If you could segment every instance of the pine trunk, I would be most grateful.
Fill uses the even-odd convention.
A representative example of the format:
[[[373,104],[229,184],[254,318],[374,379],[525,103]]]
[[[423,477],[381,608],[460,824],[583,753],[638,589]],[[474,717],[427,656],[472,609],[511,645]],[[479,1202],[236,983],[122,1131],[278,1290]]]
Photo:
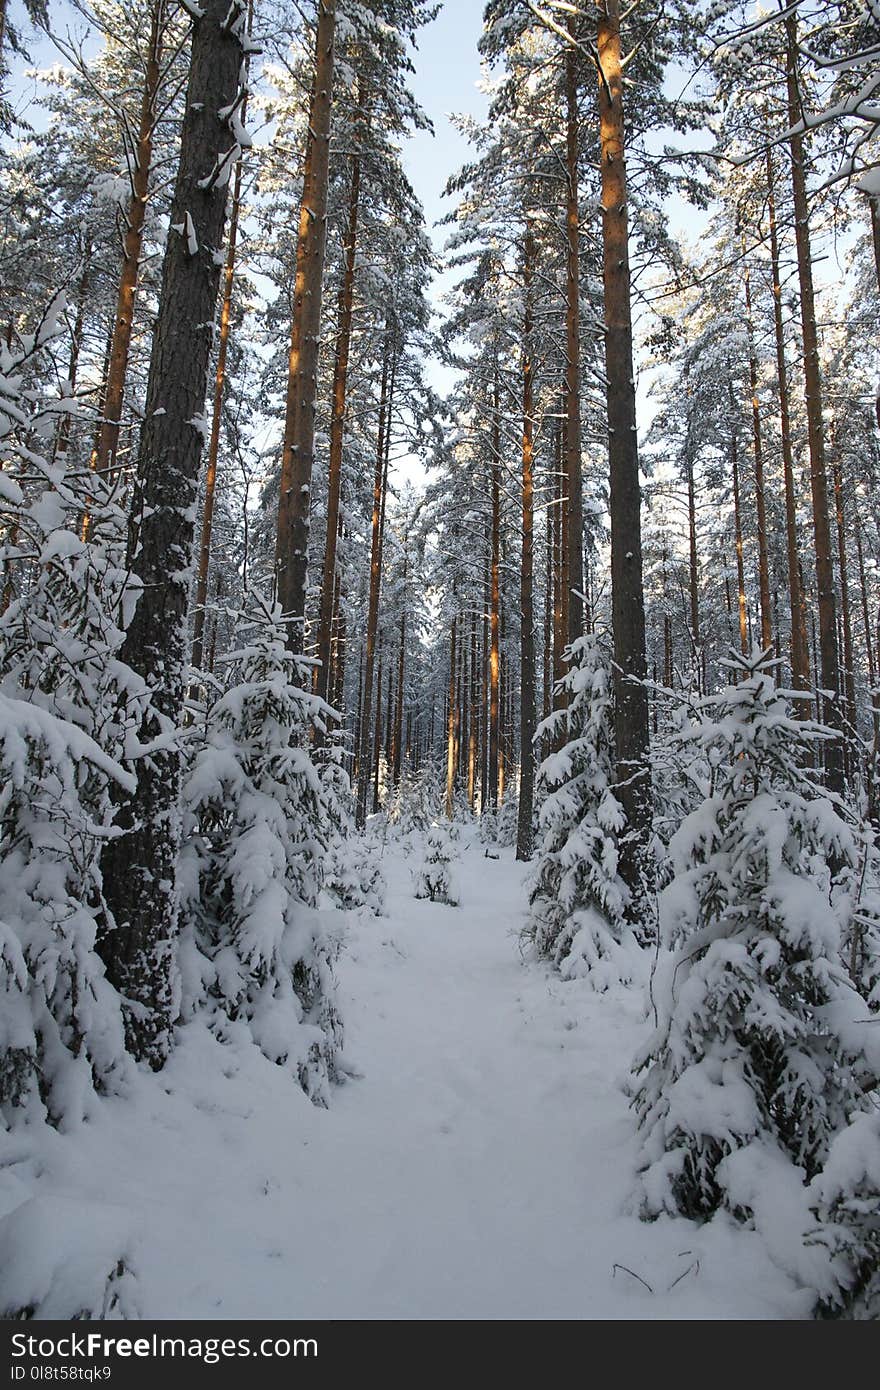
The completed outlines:
[[[577,51],[572,44],[567,50],[565,73],[566,103],[566,396],[565,465],[567,485],[567,573],[568,641],[573,642],[583,635],[583,521],[581,439],[580,272],[580,229],[578,187],[578,106]],[[575,20],[572,14],[568,21],[569,34],[575,38]]]
[[[520,646],[521,669],[520,712],[520,782],[516,855],[517,860],[528,861],[532,857],[533,839],[535,697],[535,675],[533,578],[534,481],[533,477],[534,429],[533,409],[534,371],[532,356],[532,283],[535,254],[534,240],[530,230],[525,234],[524,259],[523,389],[522,398],[523,421],[522,432],[522,530],[520,584],[521,631]]]
[[[224,272],[218,355],[215,376],[211,429],[206,470],[193,625],[192,666],[194,673],[202,669],[204,649],[204,629],[209,576],[218,461],[231,317],[240,206],[242,164],[240,159],[235,168],[226,258]],[[241,106],[241,119],[244,124],[246,116],[246,97]]]
[[[337,540],[339,528],[342,466],[348,371],[352,330],[357,230],[360,195],[360,158],[356,155],[352,162],[348,217],[348,234],[344,252],[344,273],[339,295],[338,325],[335,354],[330,433],[326,538],[318,636],[318,665],[315,671],[316,692],[325,701],[329,699],[334,599],[335,595]]]
[[[774,188],[774,175],[772,155],[768,148],[766,158],[775,337],[785,497],[787,556],[791,621],[791,650],[792,684],[795,690],[807,690],[809,686],[810,667],[806,628],[806,615],[803,590],[801,582],[797,534],[797,506],[795,493],[788,372],[785,348],[778,237]],[[808,701],[794,701],[796,715],[809,717]]]
[[[143,236],[152,167],[153,141],[159,92],[162,79],[162,44],[167,18],[167,0],[156,0],[152,11],[148,54],[133,167],[131,171],[131,196],[128,204],[123,241],[123,263],[120,275],[106,384],[104,390],[102,417],[98,430],[92,461],[94,470],[115,474],[118,468],[118,451],[124,394],[133,328],[134,309],[142,252]]]
[[[831,729],[841,730],[839,657],[838,652],[836,602],[833,571],[822,409],[822,391],[811,255],[808,205],[806,188],[804,139],[798,133],[790,136],[792,180],[804,359],[804,369],[813,516],[822,695],[822,719]],[[797,17],[793,11],[786,17],[788,113],[790,125],[793,129],[802,118],[797,63]],[[840,739],[825,743],[825,775],[829,790],[843,793],[843,760]]]
[[[772,617],[771,610],[767,537],[762,430],[758,392],[758,369],[754,343],[750,274],[747,266],[744,279],[747,328],[749,347],[749,374],[751,397],[755,484],[756,518],[761,636],[761,649],[766,650],[772,647]]]
[[[153,341],[139,459],[140,544],[132,565],[143,589],[120,655],[152,688],[152,709],[139,733],[143,745],[160,738],[159,747],[137,763],[137,789],[131,802],[121,809],[120,824],[126,833],[108,845],[103,862],[103,884],[116,928],[106,933],[100,947],[111,982],[132,1005],[127,1014],[127,1044],[135,1056],[158,1069],[167,1057],[174,1006],[173,963],[178,914],[177,874],[180,845],[179,797],[181,773],[179,748],[160,737],[178,724],[184,700],[186,669],[186,618],[202,435],[196,423],[204,409],[220,271],[228,187],[212,176],[230,148],[231,132],[223,113],[235,108],[243,59],[244,6],[226,0],[204,0],[201,16],[194,21],[191,64],[169,237],[164,260],[159,310]]]
[[[502,793],[500,730],[500,470],[501,466],[500,389],[496,368],[494,389],[492,470],[491,478],[491,571],[490,636],[489,763],[489,804],[499,806]]]
[[[359,733],[357,778],[358,786],[356,821],[358,827],[363,828],[366,821],[370,766],[369,752],[372,709],[374,664],[378,621],[382,554],[382,519],[387,461],[385,449],[386,439],[386,415],[390,414],[389,383],[392,350],[389,336],[386,340],[380,391],[377,450],[374,477],[370,572],[363,692]],[[377,702],[381,694],[377,690]]]
[[[302,200],[299,223],[284,435],[282,453],[276,550],[277,596],[288,622],[288,640],[292,650],[301,651],[304,641],[310,513],[317,397],[317,373],[327,221],[327,207],[336,10],[336,0],[318,0],[314,87],[311,95]]]
[[[627,820],[620,846],[620,873],[632,893],[631,914],[634,924],[649,916],[649,841],[651,830],[651,788],[647,691],[644,684],[646,668],[639,473],[633,359],[619,0],[606,0],[598,18],[599,96],[601,151],[604,309],[610,478],[612,613],[615,666],[614,674],[617,793]]]

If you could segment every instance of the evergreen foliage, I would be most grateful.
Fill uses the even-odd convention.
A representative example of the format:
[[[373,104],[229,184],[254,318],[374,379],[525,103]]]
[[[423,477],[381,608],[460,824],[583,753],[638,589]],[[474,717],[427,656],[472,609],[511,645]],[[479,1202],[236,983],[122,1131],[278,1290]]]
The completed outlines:
[[[634,1061],[640,1077],[633,1096],[644,1138],[643,1177],[646,1211],[672,1210],[694,1217],[706,1217],[726,1201],[724,1158],[758,1140],[769,1142],[810,1179],[819,1171],[834,1137],[863,1104],[859,1080],[869,1069],[854,1040],[854,1021],[869,1016],[841,961],[841,909],[836,884],[857,859],[853,829],[812,781],[804,763],[824,730],[792,717],[784,694],[775,687],[771,654],[754,650],[749,657],[732,656],[729,665],[738,682],[697,704],[695,722],[679,734],[705,752],[714,770],[711,794],[683,823],[669,846],[676,873],[660,895],[661,933],[668,955],[652,984],[657,1027]]]

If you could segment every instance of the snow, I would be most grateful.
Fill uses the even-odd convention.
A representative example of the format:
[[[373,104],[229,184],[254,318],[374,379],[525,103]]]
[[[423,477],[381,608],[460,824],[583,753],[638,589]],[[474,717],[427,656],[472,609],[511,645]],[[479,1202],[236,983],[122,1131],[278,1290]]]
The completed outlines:
[[[642,992],[614,985],[601,996],[583,979],[564,981],[543,964],[523,962],[517,942],[526,918],[526,870],[507,848],[490,860],[471,829],[455,843],[461,907],[415,900],[413,879],[425,850],[422,836],[388,841],[381,862],[388,886],[385,915],[334,912],[347,934],[337,972],[346,1033],[345,1084],[334,1088],[328,1110],[313,1107],[287,1072],[263,1058],[243,1028],[221,1043],[201,1021],[186,1024],[162,1074],[135,1072],[125,1095],[107,1098],[75,1132],[16,1130],[0,1138],[0,1257],[2,1302],[29,1299],[40,1317],[69,1317],[86,1290],[116,1316],[153,1318],[726,1319],[808,1317],[815,1295],[772,1259],[761,1237],[722,1213],[705,1226],[667,1217],[643,1223],[633,1209],[638,1143],[623,1084],[646,1027]]]

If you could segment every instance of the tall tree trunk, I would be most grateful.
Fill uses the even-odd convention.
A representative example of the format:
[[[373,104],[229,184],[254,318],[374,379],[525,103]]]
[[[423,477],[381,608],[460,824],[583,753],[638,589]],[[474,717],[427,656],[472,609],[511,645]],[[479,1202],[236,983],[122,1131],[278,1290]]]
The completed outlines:
[[[202,669],[205,620],[216,492],[217,470],[230,329],[241,193],[242,163],[239,159],[235,168],[224,276],[218,354],[215,375],[211,430],[207,461],[193,624],[192,667],[196,673]],[[242,124],[246,118],[246,94],[241,107]]]
[[[117,471],[120,428],[128,363],[133,329],[134,308],[142,253],[143,236],[150,181],[157,103],[162,77],[162,45],[167,18],[168,0],[155,0],[152,11],[148,54],[138,131],[131,174],[131,195],[126,212],[122,267],[120,275],[108,372],[105,386],[102,416],[96,440],[92,463],[96,470],[113,474]]]
[[[877,742],[880,731],[878,724],[878,708],[876,691],[877,677],[872,640],[865,566],[860,524],[857,510],[855,520],[855,537],[859,570],[860,595],[867,659],[869,688],[871,699],[875,742]]]
[[[445,806],[446,818],[452,820],[454,813],[454,795],[456,752],[456,665],[457,643],[457,619],[454,615],[451,626],[450,643],[450,674],[448,694],[447,733],[447,760]]]
[[[843,684],[846,700],[844,727],[848,729],[849,736],[854,733],[856,717],[852,628],[849,594],[848,563],[846,548],[846,524],[841,465],[839,460],[834,460],[832,468],[838,543],[839,574],[841,598],[841,619],[844,659]]]
[[[822,409],[822,391],[814,294],[803,137],[795,132],[790,137],[792,182],[804,357],[804,369],[813,516],[822,690],[822,718],[831,729],[841,728],[839,658],[838,653],[836,603],[832,557]],[[790,126],[794,129],[802,116],[797,63],[797,15],[793,11],[786,16],[788,115]],[[841,741],[835,738],[825,743],[825,776],[829,790],[843,793],[843,762]]]
[[[500,385],[496,366],[493,407],[491,493],[491,550],[490,663],[489,804],[499,806],[502,792],[500,728],[500,474],[501,466]]]
[[[387,464],[386,443],[386,416],[390,414],[390,398],[389,383],[393,348],[389,331],[386,336],[380,392],[376,462],[374,476],[370,572],[362,709],[359,732],[358,787],[356,822],[360,829],[365,825],[370,769],[369,746],[372,712],[374,661],[378,621],[382,555],[382,521]]]
[[[535,256],[534,238],[531,229],[526,230],[524,248],[524,295],[522,412],[522,530],[520,584],[521,637],[520,642],[521,672],[520,707],[520,782],[516,855],[517,860],[527,861],[532,857],[533,839],[535,696],[535,664],[533,599],[534,455],[534,367],[532,357],[532,284]]]
[[[71,337],[71,347],[68,368],[68,383],[71,396],[74,396],[77,382],[79,359],[81,353],[85,319],[86,302],[91,280],[91,268],[93,249],[91,238],[87,237],[83,252],[83,267],[78,286],[76,312]],[[66,453],[69,445],[72,416],[66,411],[59,422],[54,450],[55,456]]]
[[[567,696],[561,685],[566,670],[564,656],[568,641],[568,509],[566,465],[563,444],[564,432],[561,418],[556,435],[556,505],[555,512],[554,625],[553,652],[554,708],[561,709],[566,705]],[[564,738],[564,730],[560,729],[558,739]]]
[[[615,666],[614,670],[617,795],[628,822],[620,843],[620,872],[631,893],[630,919],[637,925],[649,918],[651,806],[648,705],[645,684],[646,668],[639,473],[633,359],[619,0],[606,0],[599,12],[597,33],[601,154],[604,304],[610,481],[612,614]]]
[[[483,656],[481,693],[480,693],[482,714],[481,721],[481,781],[480,808],[481,814],[486,810],[489,803],[489,726],[490,658],[489,617],[491,602],[491,548],[487,556],[484,584],[482,647]]]
[[[359,212],[361,163],[356,154],[352,161],[348,216],[348,231],[344,254],[344,272],[339,294],[338,325],[335,354],[330,431],[328,492],[326,537],[318,637],[318,665],[315,669],[316,691],[321,698],[328,700],[330,673],[333,611],[335,588],[337,541],[339,525],[343,450],[348,370],[352,330],[357,230]]]
[[[372,750],[372,771],[371,776],[373,792],[372,797],[372,808],[374,815],[379,809],[379,789],[382,734],[382,706],[383,654],[382,642],[380,638],[378,653],[378,661],[376,681],[375,722]]]
[[[700,644],[701,640],[699,601],[699,574],[696,521],[695,483],[693,461],[689,456],[686,462],[688,504],[689,556],[689,591],[691,640],[694,656],[694,668],[697,681],[698,691],[702,692],[703,688]]]
[[[477,624],[476,611],[471,616],[471,634],[469,678],[469,696],[468,700],[469,712],[468,730],[467,787],[468,803],[472,813],[475,809],[478,733],[479,729],[478,710],[478,703]]]
[[[583,522],[580,395],[581,391],[580,314],[580,229],[578,187],[578,109],[577,50],[573,43],[567,48],[565,70],[566,111],[566,388],[565,465],[567,483],[568,641],[572,642],[583,636]],[[571,14],[568,21],[569,34],[575,38],[575,16]]]
[[[141,743],[149,744],[178,724],[183,706],[186,671],[186,616],[202,435],[195,422],[204,408],[218,290],[227,195],[226,183],[211,177],[230,148],[229,112],[235,109],[244,54],[245,7],[236,0],[203,0],[201,16],[194,21],[190,74],[171,222],[183,231],[170,231],[163,266],[161,296],[153,343],[139,456],[140,547],[132,563],[143,588],[120,655],[151,688],[152,706],[140,731]],[[174,743],[161,742],[148,756],[137,761],[137,791],[119,815],[125,834],[108,844],[103,861],[103,882],[116,929],[105,933],[100,945],[110,981],[133,1006],[126,1013],[127,1044],[135,1056],[158,1069],[167,1056],[174,1003],[173,959],[178,917],[180,751]]]
[[[293,650],[302,650],[304,638],[311,494],[317,397],[317,373],[327,222],[327,207],[336,12],[336,0],[318,0],[314,87],[311,95],[297,251],[284,436],[282,452],[276,551],[277,593],[283,611],[289,619],[288,640]]]
[[[766,158],[771,261],[778,388],[785,496],[786,533],[789,598],[791,617],[791,650],[792,684],[795,690],[804,691],[809,688],[810,669],[803,588],[801,583],[797,533],[797,507],[795,490],[789,390],[783,319],[779,249],[774,189],[775,183],[772,153],[768,147]],[[794,703],[796,716],[809,717],[809,702],[797,699]]]
[[[542,720],[547,720],[552,709],[553,646],[554,529],[553,523],[555,511],[552,492],[545,511],[544,599],[542,668],[543,684]]]
[[[761,639],[762,651],[772,647],[772,625],[767,538],[762,429],[758,391],[758,370],[753,331],[750,271],[746,265],[744,280],[747,327],[749,350],[749,374],[751,397],[755,485]]]
[[[745,578],[739,462],[739,448],[735,425],[735,404],[732,383],[728,382],[731,423],[730,451],[734,505],[734,528],[737,577],[739,632],[741,653],[747,655],[749,648],[746,592],[745,587]]]
[[[395,729],[393,743],[391,773],[392,785],[396,787],[400,784],[403,749],[403,724],[407,611],[408,543],[408,538],[404,539],[404,558],[399,641]]]

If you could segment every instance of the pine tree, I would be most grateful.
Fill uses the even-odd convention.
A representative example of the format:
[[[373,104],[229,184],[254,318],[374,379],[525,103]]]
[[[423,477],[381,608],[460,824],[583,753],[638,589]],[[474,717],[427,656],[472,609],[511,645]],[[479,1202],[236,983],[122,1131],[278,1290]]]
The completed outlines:
[[[454,850],[450,831],[441,825],[435,825],[427,834],[424,860],[416,875],[414,896],[450,906],[459,906],[460,896],[452,863]]]
[[[130,793],[135,782],[124,760],[142,702],[143,686],[119,659],[122,613],[133,597],[125,564],[125,519],[108,487],[86,485],[83,473],[48,463],[41,450],[72,407],[68,398],[53,398],[39,386],[41,360],[59,329],[62,300],[56,298],[45,312],[36,333],[18,344],[0,347],[0,497],[0,550],[5,580],[4,606],[0,622],[0,764],[0,933],[0,986],[4,999],[0,1055],[0,1107],[7,1122],[42,1118],[69,1130],[89,1114],[96,1093],[120,1088],[126,1075],[122,1001],[107,979],[95,945],[104,914],[101,849],[115,835],[113,792]],[[87,498],[94,522],[88,543],[77,532]]]
[[[586,975],[599,990],[615,980],[631,978],[638,949],[625,920],[630,895],[619,873],[618,836],[626,821],[614,792],[612,698],[609,655],[598,636],[582,638],[569,649],[565,706],[553,713],[540,730],[559,749],[546,757],[539,770],[539,823],[542,837],[530,893],[530,916],[526,931],[538,955],[552,961],[566,978]]]
[[[183,969],[190,996],[184,1003],[184,1015],[191,1015],[204,998],[219,1036],[233,1038],[240,1023],[269,1059],[291,1071],[314,1102],[327,1105],[342,1036],[331,963],[336,948],[318,911],[332,807],[307,750],[309,725],[323,719],[324,707],[304,686],[309,672],[286,646],[282,614],[254,596],[251,611],[241,616],[237,630],[251,640],[226,658],[229,674],[227,688],[208,711],[203,742],[184,784],[188,843],[182,872],[191,889],[184,907],[186,927]]]
[[[633,1095],[644,1138],[643,1181],[646,1211],[671,1210],[704,1218],[726,1201],[730,1158],[754,1144],[767,1144],[810,1180],[820,1168],[834,1137],[863,1103],[859,1082],[869,1066],[858,1052],[856,1020],[869,1017],[841,961],[841,915],[849,898],[838,899],[837,880],[857,859],[853,829],[804,772],[804,752],[827,731],[791,717],[784,694],[775,687],[771,654],[753,650],[746,658],[732,655],[729,665],[738,683],[697,703],[695,721],[678,736],[705,752],[715,773],[710,795],[674,834],[669,850],[677,872],[659,896],[662,936],[668,955],[652,989],[659,1023],[633,1064],[641,1078]]]
[[[123,658],[151,684],[152,707],[142,729],[137,791],[121,819],[126,833],[107,848],[104,871],[114,925],[101,944],[111,980],[136,1006],[127,1018],[128,1045],[136,1057],[159,1069],[167,1057],[174,1014],[174,942],[178,931],[177,861],[180,843],[180,753],[172,735],[182,714],[187,669],[186,626],[199,465],[205,432],[203,415],[220,271],[228,180],[240,149],[234,122],[239,105],[246,11],[242,0],[211,0],[194,20],[191,67],[179,164],[140,445],[134,571],[144,586],[123,647]]]

